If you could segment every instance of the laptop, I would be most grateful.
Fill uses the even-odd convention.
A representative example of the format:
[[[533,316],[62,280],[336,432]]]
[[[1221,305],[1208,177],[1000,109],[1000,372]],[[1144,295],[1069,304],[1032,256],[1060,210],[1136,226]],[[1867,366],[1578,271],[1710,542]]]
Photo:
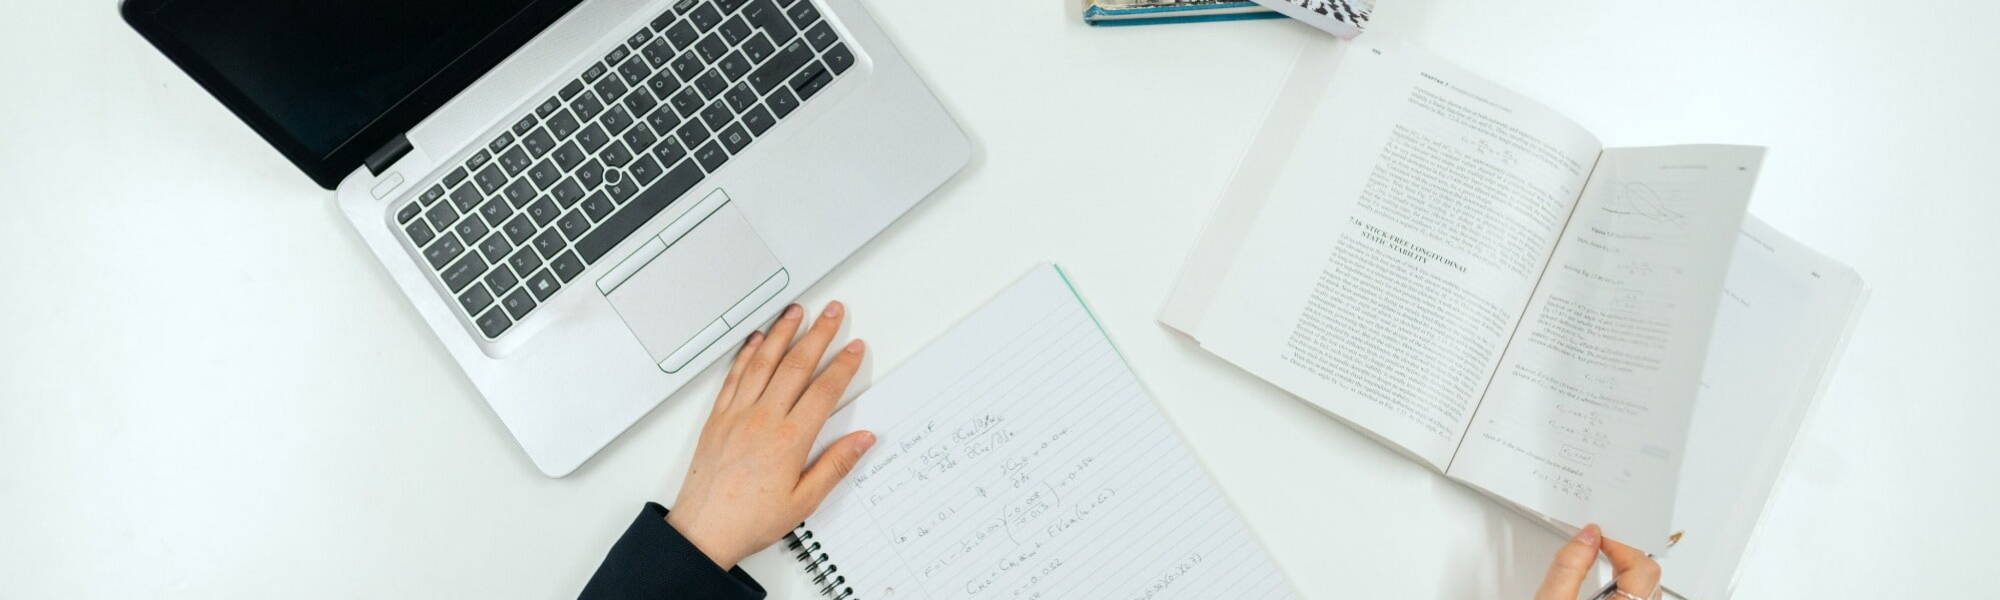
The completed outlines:
[[[957,172],[971,157],[970,143],[867,11],[854,0],[300,0],[124,0],[124,20],[322,187],[335,191],[336,205],[540,470],[553,478],[567,475]]]

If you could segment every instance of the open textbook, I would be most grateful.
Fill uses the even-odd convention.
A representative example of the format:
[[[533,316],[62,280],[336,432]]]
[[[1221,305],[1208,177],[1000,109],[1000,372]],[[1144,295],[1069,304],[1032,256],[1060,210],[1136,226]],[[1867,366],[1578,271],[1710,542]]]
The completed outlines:
[[[1838,348],[1862,290],[1857,276],[1744,215],[1763,149],[1720,145],[1608,149],[1583,128],[1547,108],[1414,49],[1379,41],[1303,55],[1161,313],[1163,322],[1196,338],[1204,348],[1450,477],[1564,531],[1595,521],[1611,536],[1657,554],[1683,539],[1693,572],[1723,576],[1681,582],[1709,597],[1725,591],[1798,424]],[[1717,359],[1753,369],[1716,369]]]

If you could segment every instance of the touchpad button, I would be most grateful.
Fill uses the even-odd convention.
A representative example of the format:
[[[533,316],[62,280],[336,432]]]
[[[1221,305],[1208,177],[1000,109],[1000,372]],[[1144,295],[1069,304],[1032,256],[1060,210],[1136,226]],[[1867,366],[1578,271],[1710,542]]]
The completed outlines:
[[[724,205],[606,296],[656,363],[674,353],[782,267],[732,202]]]

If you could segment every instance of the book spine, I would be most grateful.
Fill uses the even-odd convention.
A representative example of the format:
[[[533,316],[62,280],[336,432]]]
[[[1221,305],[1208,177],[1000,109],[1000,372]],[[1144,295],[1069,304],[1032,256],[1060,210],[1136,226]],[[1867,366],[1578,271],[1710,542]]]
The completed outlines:
[[[795,559],[803,565],[803,569],[811,578],[811,584],[818,587],[819,594],[831,600],[854,600],[852,587],[846,585],[847,580],[844,574],[839,573],[839,569],[828,553],[824,551],[820,542],[814,539],[814,534],[802,523],[786,536],[787,548],[794,553]]]

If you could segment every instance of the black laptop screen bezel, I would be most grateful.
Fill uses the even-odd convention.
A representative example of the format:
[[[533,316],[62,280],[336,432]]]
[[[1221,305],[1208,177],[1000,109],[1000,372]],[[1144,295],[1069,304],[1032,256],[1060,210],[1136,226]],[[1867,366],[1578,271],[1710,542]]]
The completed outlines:
[[[121,0],[120,15],[136,31],[324,189],[333,190],[347,174],[364,165],[368,156],[409,130],[583,0],[531,0],[512,17],[397,102],[366,126],[323,155],[312,151],[283,128],[274,117],[260,109],[242,90],[232,85],[223,75],[186,46],[156,16],[161,9],[175,0]]]

